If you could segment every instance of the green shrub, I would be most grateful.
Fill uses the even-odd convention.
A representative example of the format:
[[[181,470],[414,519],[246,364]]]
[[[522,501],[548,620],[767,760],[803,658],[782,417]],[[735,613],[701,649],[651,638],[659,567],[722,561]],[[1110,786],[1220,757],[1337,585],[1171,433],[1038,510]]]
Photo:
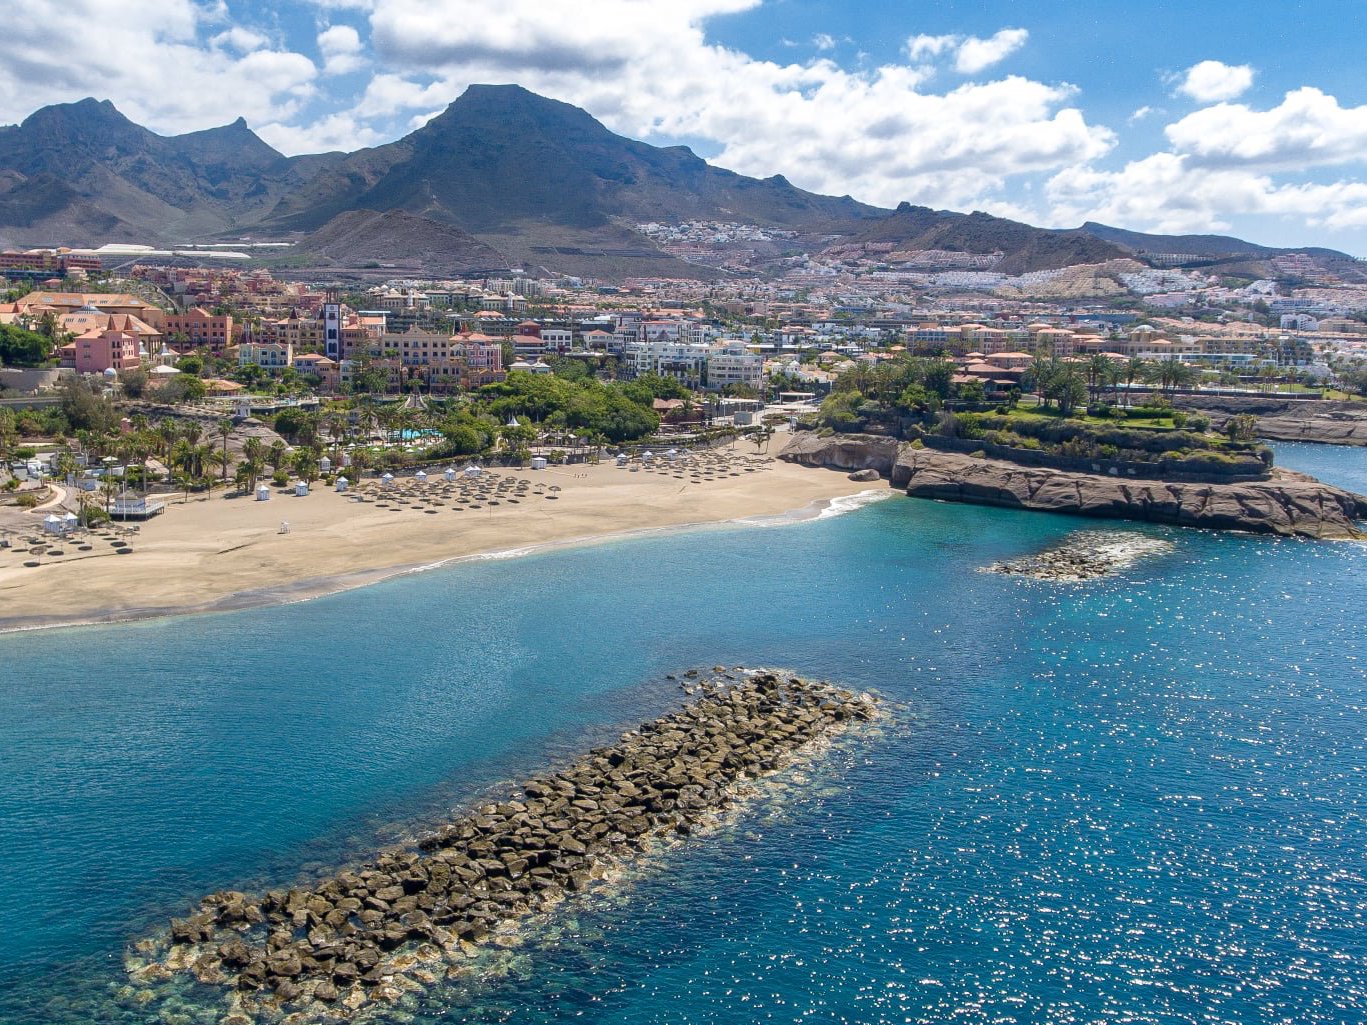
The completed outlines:
[[[29,492],[16,496],[15,503],[19,508],[26,509],[31,509],[35,507],[39,504],[39,497],[36,493]]]
[[[910,444],[910,448],[917,450],[921,450],[925,448],[924,442],[919,438],[915,438]]]

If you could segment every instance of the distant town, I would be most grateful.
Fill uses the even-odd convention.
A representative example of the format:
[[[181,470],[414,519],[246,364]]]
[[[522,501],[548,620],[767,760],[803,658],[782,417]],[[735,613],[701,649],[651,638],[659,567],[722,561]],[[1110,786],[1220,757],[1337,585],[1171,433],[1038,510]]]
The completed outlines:
[[[1240,280],[1201,271],[1147,267],[1129,260],[1012,276],[993,271],[993,257],[941,251],[893,252],[891,246],[871,243],[826,250],[821,261],[806,257],[774,279],[725,282],[633,278],[610,284],[571,278],[554,280],[513,274],[472,280],[396,280],[362,289],[276,280],[268,270],[133,262],[111,275],[90,250],[50,249],[0,252],[0,325],[43,331],[51,347],[39,353],[0,352],[6,367],[0,385],[13,395],[48,389],[64,374],[133,376],[132,388],[166,385],[187,356],[210,396],[281,387],[332,395],[367,392],[459,393],[501,380],[510,372],[548,373],[574,360],[590,375],[616,380],[658,374],[705,393],[757,399],[775,390],[824,392],[841,370],[897,352],[953,357],[991,393],[1011,389],[1035,353],[1076,360],[1103,353],[1116,359],[1175,360],[1198,371],[1210,386],[1331,385],[1367,358],[1367,286],[1344,283],[1278,256],[1282,280]],[[786,233],[741,224],[689,223],[639,226],[676,256],[705,252],[709,263],[725,263]]]

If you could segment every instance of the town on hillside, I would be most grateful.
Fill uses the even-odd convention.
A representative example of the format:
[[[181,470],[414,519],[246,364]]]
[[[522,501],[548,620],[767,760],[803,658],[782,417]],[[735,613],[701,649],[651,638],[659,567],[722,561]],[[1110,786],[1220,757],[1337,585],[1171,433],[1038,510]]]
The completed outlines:
[[[1106,264],[1011,277],[992,270],[993,260],[945,252],[891,253],[867,245],[830,248],[771,277],[595,280],[519,273],[452,280],[399,279],[373,284],[286,281],[265,269],[183,257],[104,268],[96,250],[38,249],[0,253],[0,450],[3,504],[38,507],[52,478],[81,483],[78,492],[179,491],[256,488],[264,478],[282,485],[444,460],[596,460],[608,449],[702,443],[783,426],[853,429],[879,420],[879,381],[900,380],[897,408],[918,413],[1030,407],[1072,414],[1168,404],[1179,396],[1276,396],[1298,400],[1351,399],[1367,390],[1367,286],[1294,277],[1307,267],[1286,267],[1283,279],[1240,280],[1192,270]],[[791,242],[772,230],[700,223],[640,226],[686,259],[703,250]],[[116,503],[82,502],[83,517]]]

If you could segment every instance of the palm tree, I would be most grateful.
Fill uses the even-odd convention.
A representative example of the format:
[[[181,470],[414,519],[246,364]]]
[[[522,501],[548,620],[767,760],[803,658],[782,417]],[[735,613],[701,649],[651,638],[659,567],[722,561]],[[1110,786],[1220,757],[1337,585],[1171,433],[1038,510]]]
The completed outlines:
[[[230,456],[226,449],[220,450],[214,450],[208,454],[208,462],[212,464],[217,464],[220,469],[220,480],[226,483],[227,477],[227,470],[232,461]]]
[[[1104,355],[1098,353],[1091,356],[1086,367],[1087,383],[1090,401],[1096,402],[1102,388],[1104,388],[1112,373],[1112,360]]]
[[[1125,378],[1125,406],[1135,406],[1135,381],[1142,381],[1146,378],[1148,371],[1148,359],[1142,359],[1136,355],[1133,356],[1125,361],[1125,367],[1123,371]]]
[[[228,440],[231,433],[233,425],[230,419],[224,418],[219,420],[217,427],[222,440],[222,459],[216,461],[220,462],[222,469],[223,477],[222,479],[226,481],[227,468],[230,461],[228,455]]]

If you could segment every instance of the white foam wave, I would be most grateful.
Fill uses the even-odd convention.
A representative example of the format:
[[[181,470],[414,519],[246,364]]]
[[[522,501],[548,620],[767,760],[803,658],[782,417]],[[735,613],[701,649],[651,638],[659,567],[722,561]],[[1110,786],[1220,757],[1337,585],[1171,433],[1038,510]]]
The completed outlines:
[[[872,504],[891,498],[900,493],[890,488],[864,490],[854,495],[834,498],[817,514],[816,519],[827,519],[851,513]]]

